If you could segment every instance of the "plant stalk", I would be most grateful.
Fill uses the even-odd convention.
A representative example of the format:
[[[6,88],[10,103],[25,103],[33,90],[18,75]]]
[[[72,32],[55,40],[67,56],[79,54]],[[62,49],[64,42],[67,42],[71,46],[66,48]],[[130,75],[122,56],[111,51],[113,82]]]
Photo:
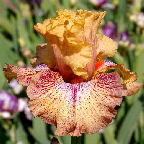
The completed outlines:
[[[71,144],[84,144],[84,135],[80,136],[82,137],[71,137]]]

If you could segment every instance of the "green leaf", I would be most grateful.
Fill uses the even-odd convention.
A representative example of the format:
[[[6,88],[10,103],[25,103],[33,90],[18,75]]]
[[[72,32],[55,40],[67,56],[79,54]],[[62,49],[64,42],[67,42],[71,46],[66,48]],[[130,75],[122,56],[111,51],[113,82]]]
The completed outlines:
[[[5,82],[5,77],[3,71],[3,69],[0,64],[0,81],[1,79],[0,84],[0,89],[1,91],[3,87]]]
[[[133,71],[135,71],[136,72],[138,76],[137,81],[142,83],[144,80],[144,76],[143,78],[144,74],[144,68],[143,63],[144,57],[144,53],[143,53],[139,54],[139,55],[135,57],[135,60],[133,66]],[[132,97],[130,97],[128,98],[131,103],[138,99],[141,95],[143,93],[143,89],[141,88],[139,92]]]
[[[11,19],[12,23],[13,24],[11,24],[13,28],[12,29],[12,33],[13,43],[15,51],[17,54],[18,56],[19,54],[18,40],[17,29],[17,24],[15,19],[14,18],[13,16]]]
[[[62,139],[64,142],[64,144],[71,144],[71,136],[69,135],[65,136],[63,136]]]
[[[1,119],[0,120],[0,144],[4,144],[8,141],[10,140],[9,132],[5,130],[7,129],[4,128],[4,126]]]
[[[43,0],[41,5],[43,9],[45,14],[49,14],[47,15],[47,19],[49,17],[55,17],[56,15],[56,10],[62,8],[62,6],[60,4],[59,0],[53,0],[55,1],[49,0]]]
[[[31,50],[33,47],[33,45],[30,40],[28,31],[27,30],[25,25],[24,24],[24,18],[23,20],[22,16],[20,12],[17,12],[17,20],[18,34],[19,38],[24,42],[24,47],[27,49]]]
[[[81,9],[88,10],[89,8],[88,9],[87,5],[86,5],[81,1],[83,0],[78,0],[75,5],[76,5],[77,9]]]
[[[4,30],[8,32],[10,34],[12,34],[12,30],[13,30],[12,26],[10,22],[7,18],[2,16],[1,14],[0,16],[0,24],[3,29]]]
[[[118,26],[118,31],[119,33],[125,30],[126,28],[127,21],[128,21],[127,17],[126,13],[127,15],[127,5],[126,0],[120,0],[118,4],[117,18]]]
[[[104,137],[106,144],[117,144],[116,140],[115,139],[115,124],[111,124],[105,128],[104,131]]]
[[[25,144],[30,144],[28,141],[27,133],[25,131],[21,122],[20,123],[20,119],[17,124],[16,135],[16,139],[17,143],[20,142],[21,142]]]
[[[97,134],[85,135],[84,139],[84,143],[87,144],[99,144],[100,140],[100,134],[99,133],[95,133]]]
[[[136,123],[139,117],[139,115],[142,109],[142,104],[141,102],[137,100],[131,108],[125,118],[123,122],[119,132],[118,135],[117,139],[118,139],[119,144],[128,144],[130,140],[134,130],[135,126]]]
[[[0,34],[0,62],[2,67],[3,67],[5,63],[15,64],[16,62],[19,58],[14,51],[12,51],[13,44],[10,40],[6,39],[3,35]]]
[[[69,9],[70,9],[70,0],[62,0],[64,8]]]
[[[39,118],[37,117],[33,119],[33,128],[29,128],[29,130],[32,135],[36,140],[42,144],[49,144],[50,142],[47,137],[47,135],[46,124]]]

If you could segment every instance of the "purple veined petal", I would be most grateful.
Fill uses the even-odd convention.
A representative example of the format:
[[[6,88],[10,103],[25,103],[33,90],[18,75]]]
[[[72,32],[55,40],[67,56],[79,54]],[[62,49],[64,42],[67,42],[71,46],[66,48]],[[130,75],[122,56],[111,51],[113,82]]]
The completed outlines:
[[[107,3],[108,0],[89,0],[93,5],[97,6],[101,6],[106,3]]]
[[[18,105],[18,101],[16,97],[14,96],[13,96],[6,91],[5,90],[1,90],[3,91],[0,91],[0,99],[1,103],[0,108],[1,106],[1,111],[16,112],[17,112]]]
[[[10,88],[14,88],[18,86],[19,85],[17,81],[15,79],[13,80],[8,84]]]
[[[15,96],[11,96],[11,100],[9,106],[9,111],[12,112],[14,111],[15,112],[19,111],[18,110],[18,100]]]
[[[36,3],[39,7],[41,4],[42,0],[35,0]]]
[[[67,135],[69,132],[73,136],[80,136],[84,132],[89,134],[97,132],[101,129],[107,124],[111,122],[112,118],[116,115],[116,111],[114,109],[115,106],[120,104],[122,100],[122,88],[120,84],[120,76],[116,73],[99,74],[91,81],[74,84],[66,83],[62,81],[53,81],[53,73],[45,69],[42,73],[38,73],[33,79],[32,83],[27,87],[27,93],[30,99],[29,103],[29,107],[34,116],[40,116],[45,122],[57,125],[57,131],[54,133],[57,135]]]
[[[41,4],[42,0],[30,0],[30,5],[33,6],[35,2],[39,7]]]
[[[110,3],[104,3],[102,6],[102,8],[115,9],[116,6],[114,4]]]
[[[2,112],[3,101],[0,101],[0,112]]]
[[[108,1],[109,0],[98,0],[99,5],[102,5]]]
[[[105,24],[103,31],[103,34],[113,39],[114,41],[117,37],[117,25],[115,24],[109,25],[111,24]]]
[[[128,33],[125,31],[121,32],[120,36],[121,34],[120,40],[125,41],[128,39]]]
[[[19,98],[18,101],[18,112],[24,112],[26,117],[28,120],[32,120],[32,115],[29,108],[28,107],[28,99],[26,98]]]
[[[44,69],[49,69],[47,65],[43,64],[41,64],[37,66],[33,69],[37,71]]]
[[[0,107],[2,107],[3,103],[3,101],[0,101]]]
[[[17,80],[13,79],[14,80],[11,80],[9,84],[8,84],[11,89],[12,87],[12,89],[15,94],[19,94],[23,89],[23,86],[18,83]]]

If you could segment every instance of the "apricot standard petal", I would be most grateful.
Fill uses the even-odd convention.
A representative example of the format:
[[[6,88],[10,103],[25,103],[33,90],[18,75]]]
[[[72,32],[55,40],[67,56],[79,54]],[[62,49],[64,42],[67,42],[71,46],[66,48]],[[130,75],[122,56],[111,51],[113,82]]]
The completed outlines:
[[[73,74],[81,77],[86,80],[91,78],[94,72],[94,64],[96,59],[97,39],[96,34],[100,23],[105,14],[105,12],[92,12],[84,10],[78,10],[77,12],[73,12],[70,10],[58,10],[57,13],[59,15],[55,18],[46,19],[43,23],[44,24],[38,24],[34,26],[35,30],[37,31],[45,38],[47,42],[53,50],[56,60],[56,62],[60,72],[63,76],[65,80],[73,78]]]
[[[109,38],[106,36],[99,34],[95,35],[97,36],[97,45],[98,45],[96,50],[97,54],[97,60],[100,60],[104,58],[102,57],[113,57],[117,51],[117,47],[118,48],[116,44],[116,42],[115,42],[110,38]]]
[[[45,64],[50,68],[54,68],[56,65],[56,63],[53,51],[51,47],[47,44],[45,43],[46,44],[41,44],[37,45],[36,52],[36,56],[30,60],[32,66],[34,67],[42,63]]]

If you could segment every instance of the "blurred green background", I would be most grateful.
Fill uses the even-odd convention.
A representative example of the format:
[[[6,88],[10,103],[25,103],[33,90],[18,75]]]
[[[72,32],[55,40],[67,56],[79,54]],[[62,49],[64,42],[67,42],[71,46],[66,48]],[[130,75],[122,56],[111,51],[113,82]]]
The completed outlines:
[[[81,9],[101,11],[107,11],[107,14],[101,24],[99,31],[110,37],[117,42],[118,48],[119,46],[118,53],[111,60],[117,63],[122,63],[132,71],[138,72],[138,82],[143,82],[144,75],[144,0],[0,0],[0,144],[50,144],[51,138],[56,137],[61,144],[70,144],[71,140],[70,136],[60,137],[54,136],[53,131],[54,133],[55,128],[42,122],[39,118],[32,118],[32,117],[27,106],[27,101],[25,89],[14,80],[9,86],[4,76],[3,69],[5,63],[7,63],[22,66],[30,66],[29,59],[35,55],[36,45],[46,41],[38,34],[34,31],[33,26],[34,24],[42,22],[45,18],[54,17],[56,16],[56,10],[65,8],[74,10]],[[144,92],[142,87],[139,93],[130,97],[124,98],[123,102],[120,107],[117,107],[118,113],[117,117],[113,121],[112,123],[98,133],[91,135],[83,135],[84,139],[84,144],[144,144]],[[5,104],[7,108],[1,108]]]

